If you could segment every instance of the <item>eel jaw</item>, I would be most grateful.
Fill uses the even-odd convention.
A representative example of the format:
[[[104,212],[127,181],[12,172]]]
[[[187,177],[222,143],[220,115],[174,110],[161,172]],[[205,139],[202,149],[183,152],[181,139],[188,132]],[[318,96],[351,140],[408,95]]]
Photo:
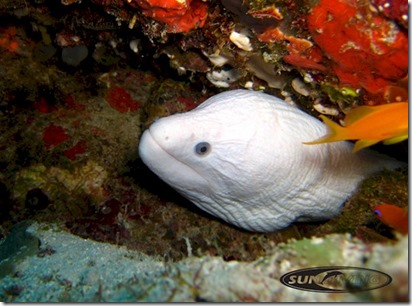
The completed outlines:
[[[197,193],[197,194],[201,193],[205,186],[208,186],[208,182],[197,172],[195,170],[166,151],[156,139],[156,135],[154,135],[149,128],[142,135],[139,146],[139,154],[142,160],[148,167],[148,168],[163,180],[182,194],[190,198],[192,198],[191,194]]]

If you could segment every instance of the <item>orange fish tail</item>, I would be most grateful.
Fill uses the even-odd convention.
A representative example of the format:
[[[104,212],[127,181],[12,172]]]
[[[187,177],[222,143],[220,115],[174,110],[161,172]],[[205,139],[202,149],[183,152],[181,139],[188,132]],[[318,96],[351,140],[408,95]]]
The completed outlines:
[[[362,140],[358,140],[355,144],[352,151],[354,153],[362,149],[373,145],[379,142],[381,140],[376,140],[360,139]]]
[[[348,139],[347,130],[346,132],[345,128],[336,123],[327,117],[323,115],[320,116],[320,117],[326,125],[328,129],[328,134],[318,139],[303,143],[309,145],[326,143],[340,141]]]
[[[393,144],[398,143],[407,139],[408,139],[408,132],[409,131],[405,130],[405,134],[391,138],[385,140],[382,142],[386,145],[390,145]]]

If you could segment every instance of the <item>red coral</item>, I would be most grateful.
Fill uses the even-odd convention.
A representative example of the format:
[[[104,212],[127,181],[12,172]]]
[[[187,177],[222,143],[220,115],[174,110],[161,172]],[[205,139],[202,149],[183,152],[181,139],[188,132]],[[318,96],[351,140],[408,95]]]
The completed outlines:
[[[83,141],[80,141],[75,145],[71,148],[65,151],[64,154],[66,157],[72,160],[74,160],[78,157],[77,156],[85,153],[87,149],[87,145],[86,141],[82,140]]]
[[[390,19],[394,19],[407,28],[408,26],[408,1],[406,0],[371,0],[371,3],[377,7],[380,12],[385,16]]]
[[[299,54],[288,54],[283,57],[283,60],[287,63],[294,66],[303,68],[307,69],[311,69],[315,70],[324,71],[326,70],[325,66],[324,66],[311,58],[310,56],[303,56]]]
[[[47,127],[44,129],[43,134],[43,142],[44,142],[47,149],[58,145],[68,140],[70,137],[66,132],[64,128],[56,125],[52,123]]]
[[[200,0],[135,0],[130,4],[139,6],[145,15],[167,25],[167,31],[176,33],[183,32],[188,32],[194,28],[203,26],[207,17],[208,5]]]
[[[294,66],[302,68],[311,69],[322,71],[326,71],[326,67],[324,65],[320,64],[322,57],[321,51],[309,41],[305,39],[295,37],[291,35],[285,35],[278,27],[274,27],[266,30],[257,36],[260,41],[268,43],[281,42],[287,42],[287,49],[289,53],[283,57],[284,61]]]
[[[395,82],[406,75],[408,71],[408,37],[406,33],[398,28],[394,22],[385,19],[365,6],[355,6],[361,2],[338,0],[320,0],[318,5],[314,7],[308,17],[308,26],[313,38],[317,45],[332,62],[331,68],[338,77],[342,86],[362,87],[371,93],[378,93],[382,88]]]
[[[19,48],[19,44],[17,40],[16,39],[17,31],[15,27],[8,27],[10,28],[2,29],[0,32],[0,47],[1,47],[12,53],[17,51]]]
[[[109,90],[107,94],[106,99],[111,107],[122,113],[129,112],[129,111],[133,112],[139,109],[140,105],[140,103],[132,99],[129,93],[124,89],[120,87],[114,87]]]
[[[185,106],[185,109],[186,111],[191,110],[197,107],[198,106],[193,99],[185,97],[177,97],[177,100]]]
[[[68,95],[65,100],[65,103],[67,107],[71,109],[77,111],[83,111],[87,108],[83,104],[75,100],[73,96],[69,95]]]
[[[41,97],[39,99],[35,101],[33,105],[36,110],[42,113],[50,113],[55,111],[58,109],[54,106],[50,105],[46,99],[47,98]]]

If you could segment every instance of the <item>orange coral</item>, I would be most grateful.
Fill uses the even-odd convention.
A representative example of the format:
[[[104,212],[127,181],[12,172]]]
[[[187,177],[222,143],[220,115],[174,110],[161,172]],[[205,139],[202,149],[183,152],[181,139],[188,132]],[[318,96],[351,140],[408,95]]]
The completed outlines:
[[[168,32],[188,32],[194,28],[203,26],[207,17],[208,5],[200,0],[135,0],[130,3],[133,5],[137,4],[142,9],[144,14],[149,17],[166,24]]]
[[[248,11],[247,13],[252,16],[256,18],[273,18],[278,20],[282,20],[283,19],[283,15],[280,13],[279,9],[273,5],[262,9],[253,9]]]

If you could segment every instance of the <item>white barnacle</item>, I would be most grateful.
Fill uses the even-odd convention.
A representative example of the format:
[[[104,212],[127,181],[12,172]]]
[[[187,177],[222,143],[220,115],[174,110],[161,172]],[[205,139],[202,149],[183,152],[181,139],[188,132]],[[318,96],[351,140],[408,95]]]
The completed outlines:
[[[209,54],[203,51],[202,53],[212,62],[212,64],[216,66],[216,67],[220,67],[228,63],[229,62],[229,58],[221,53],[220,52],[216,52],[212,54]]]
[[[218,71],[214,70],[206,74],[206,78],[213,84],[218,87],[221,87],[226,88],[230,86],[230,83],[232,83],[238,80],[241,76],[241,75],[236,69],[232,69],[230,70],[224,70]]]
[[[310,90],[306,84],[301,79],[297,77],[298,78],[293,79],[291,83],[293,89],[298,93],[304,96],[309,96],[310,92]]]
[[[241,32],[232,31],[229,38],[237,47],[245,51],[252,51],[253,49],[250,40],[248,36]]]
[[[330,106],[326,106],[318,102],[313,105],[313,108],[317,111],[322,114],[328,115],[335,116],[339,115],[339,111],[337,108]]]

